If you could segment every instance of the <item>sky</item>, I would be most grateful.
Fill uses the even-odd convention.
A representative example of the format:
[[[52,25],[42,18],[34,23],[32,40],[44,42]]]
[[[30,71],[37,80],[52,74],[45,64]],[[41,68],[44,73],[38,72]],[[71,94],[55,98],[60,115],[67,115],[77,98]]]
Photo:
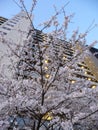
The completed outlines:
[[[98,9],[98,0],[64,0],[38,0],[38,2],[34,11],[34,24],[35,28],[37,28],[39,24],[43,22],[48,20],[51,16],[55,14],[54,7],[53,8],[54,4],[58,10],[64,5],[68,2],[70,3],[65,7],[65,13],[69,15],[74,13],[74,17],[71,22],[69,28],[68,32],[69,34],[74,30],[79,29],[79,32],[84,33],[92,23],[98,25],[98,13],[97,15]],[[0,0],[0,16],[1,16],[5,17],[9,19],[13,17],[15,15],[20,12],[20,8],[15,4],[14,0]],[[90,31],[87,37],[87,44],[89,44],[96,40],[98,40],[98,26],[95,27],[95,28]],[[29,11],[31,6],[32,0],[24,0],[28,11]],[[60,17],[60,22],[62,22],[62,17]],[[20,5],[19,0],[15,0],[19,3]],[[98,48],[98,45],[96,45],[96,48]]]

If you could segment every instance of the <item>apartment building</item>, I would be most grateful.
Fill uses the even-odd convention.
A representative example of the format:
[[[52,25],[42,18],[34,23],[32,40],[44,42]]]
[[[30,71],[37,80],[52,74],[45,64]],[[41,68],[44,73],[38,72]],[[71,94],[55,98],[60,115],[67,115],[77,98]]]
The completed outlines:
[[[9,53],[9,45],[14,51],[14,47],[17,45],[24,45],[24,42],[27,38],[28,31],[31,25],[29,18],[27,16],[26,12],[22,11],[20,13],[16,15],[11,19],[7,20],[7,19],[2,20],[5,21],[0,23],[2,23],[0,26],[1,47],[0,48],[0,57],[4,57],[1,62],[0,68],[1,72],[3,70],[5,70],[5,74],[9,77],[10,73],[10,70],[8,70],[8,66],[11,65],[11,61],[10,61],[9,56],[7,56],[8,51]],[[78,67],[73,74],[74,76],[72,81],[71,79],[71,83],[75,83],[77,80],[81,79],[81,78],[89,81],[92,82],[91,88],[95,88],[98,84],[98,71],[95,70],[98,70],[98,54],[94,55],[93,54],[93,53],[98,52],[98,50],[94,48],[90,48],[89,53],[90,51],[90,55],[89,57],[85,57],[85,60],[78,63],[77,62]],[[54,51],[55,55],[58,55],[59,50],[61,49],[63,52],[61,63],[62,66],[62,62],[70,61],[74,53],[74,50],[69,43],[66,42],[66,46],[64,45],[65,41],[57,39],[58,42],[54,44],[54,49],[51,51]],[[51,42],[53,37],[43,33],[39,30],[36,30],[35,28],[35,34],[31,37],[36,41],[40,41],[38,42],[42,43],[42,47],[49,47],[49,43],[48,45],[44,44],[43,43],[48,40],[50,42]],[[6,43],[6,46],[2,41],[2,36]],[[45,73],[46,78],[49,78],[49,74]],[[45,72],[47,72],[47,66],[45,66]],[[13,59],[15,62],[17,58],[14,57]],[[23,73],[28,74],[26,70],[23,71],[25,72]],[[33,47],[36,47],[36,45],[33,45]],[[0,18],[3,19],[1,16]],[[44,62],[49,62],[47,61],[46,61]],[[49,51],[52,49],[48,50]]]
[[[91,47],[89,50],[90,55],[86,57],[85,57],[84,61],[78,62],[77,61],[77,66],[78,66],[75,70],[75,72],[73,74],[73,80],[71,80],[71,83],[75,84],[73,83],[77,82],[77,80],[84,79],[89,81],[90,83],[91,81],[91,86],[89,87],[93,88],[97,88],[96,87],[98,84],[98,70],[97,72],[98,68],[98,49]],[[63,61],[66,65],[66,61],[70,61],[72,58],[74,54],[75,48],[74,48],[68,43],[62,40],[59,40],[58,38],[57,43],[55,43],[53,51],[55,52],[55,55],[58,55],[58,53],[61,49],[63,52],[63,56],[60,58],[62,59],[61,62]],[[43,42],[48,40],[49,42],[49,38],[51,43],[52,39],[52,36],[48,36],[47,34],[43,34],[41,31],[37,30],[36,31],[36,36],[32,37],[35,39],[33,40],[37,40],[43,44]],[[45,47],[49,47],[49,45],[42,45],[42,47],[47,46]],[[78,47],[81,48],[81,46]],[[47,70],[47,65],[46,68]],[[65,45],[66,43],[66,47]]]

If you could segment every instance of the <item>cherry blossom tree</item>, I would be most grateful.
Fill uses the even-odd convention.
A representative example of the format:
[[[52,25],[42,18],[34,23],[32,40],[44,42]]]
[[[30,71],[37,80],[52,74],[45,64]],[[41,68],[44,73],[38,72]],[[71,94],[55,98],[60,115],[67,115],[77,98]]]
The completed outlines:
[[[78,63],[85,61],[85,57],[92,55],[89,51],[91,46],[86,46],[86,36],[89,32],[88,30],[83,34],[79,34],[77,30],[73,32],[72,36],[68,40],[66,36],[68,26],[70,22],[73,15],[66,16],[64,9],[68,3],[58,11],[56,11],[55,15],[50,18],[47,22],[43,23],[43,27],[41,31],[34,29],[31,18],[31,14],[35,6],[37,1],[33,0],[31,9],[30,13],[27,12],[26,7],[23,0],[20,0],[21,7],[25,12],[31,23],[25,40],[23,46],[19,46],[15,45],[16,50],[12,48],[11,43],[9,46],[9,41],[5,41],[7,40],[0,36],[0,42],[2,42],[8,46],[10,51],[9,54],[13,61],[13,54],[17,59],[11,67],[14,69],[14,73],[13,78],[9,79],[3,75],[3,73],[0,74],[0,104],[1,102],[0,109],[0,129],[5,130],[80,130],[87,130],[90,128],[94,129],[94,130],[98,128],[96,121],[97,121],[98,103],[97,94],[98,90],[97,85],[95,89],[91,89],[92,82],[84,78],[78,78],[74,73],[79,73],[78,69],[79,69]],[[60,25],[57,17],[61,12],[64,16],[64,24]],[[54,26],[54,30],[47,34],[42,32],[52,26]],[[80,73],[84,74],[84,70],[82,68]],[[69,58],[66,53],[70,52]],[[95,44],[96,42],[92,43]]]

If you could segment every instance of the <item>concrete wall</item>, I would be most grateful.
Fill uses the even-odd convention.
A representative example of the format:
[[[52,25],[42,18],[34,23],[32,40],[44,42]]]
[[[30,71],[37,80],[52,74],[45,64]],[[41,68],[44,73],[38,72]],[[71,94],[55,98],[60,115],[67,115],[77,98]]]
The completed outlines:
[[[24,44],[24,40],[26,39],[30,26],[30,21],[27,17],[25,12],[22,11],[22,12],[17,15],[0,26],[0,74],[3,74],[9,78],[12,77],[12,73],[14,72],[12,65],[12,60],[13,62],[13,67],[15,63],[18,59],[17,56],[13,55],[14,56],[10,56],[12,51],[11,50],[9,47],[11,47],[14,53],[16,49],[16,47],[17,45],[22,46]]]

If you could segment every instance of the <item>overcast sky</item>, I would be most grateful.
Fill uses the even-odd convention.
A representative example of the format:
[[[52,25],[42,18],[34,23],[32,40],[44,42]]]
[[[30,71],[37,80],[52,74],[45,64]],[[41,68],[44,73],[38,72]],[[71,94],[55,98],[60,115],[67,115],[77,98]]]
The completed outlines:
[[[65,9],[66,10],[66,14],[70,14],[74,13],[75,15],[73,19],[72,20],[71,26],[69,28],[69,32],[70,32],[78,27],[81,33],[85,32],[87,28],[91,25],[91,24],[93,20],[95,24],[98,24],[98,0],[69,0],[69,3]],[[68,0],[38,0],[38,3],[35,9],[34,14],[34,23],[35,27],[39,26],[37,25],[47,20],[51,17],[50,16],[54,14],[54,10],[53,5],[56,5],[57,9],[60,9],[64,4],[68,2]],[[20,9],[13,1],[14,0],[0,0],[0,16],[7,17],[5,18],[10,18],[19,13]],[[87,38],[87,43],[89,44],[95,40],[98,40],[98,27],[94,28],[89,34]],[[33,0],[25,0],[25,3],[28,10],[29,10],[31,6],[31,1]],[[19,0],[15,0],[18,2],[19,4]],[[98,48],[98,44],[96,47]]]

